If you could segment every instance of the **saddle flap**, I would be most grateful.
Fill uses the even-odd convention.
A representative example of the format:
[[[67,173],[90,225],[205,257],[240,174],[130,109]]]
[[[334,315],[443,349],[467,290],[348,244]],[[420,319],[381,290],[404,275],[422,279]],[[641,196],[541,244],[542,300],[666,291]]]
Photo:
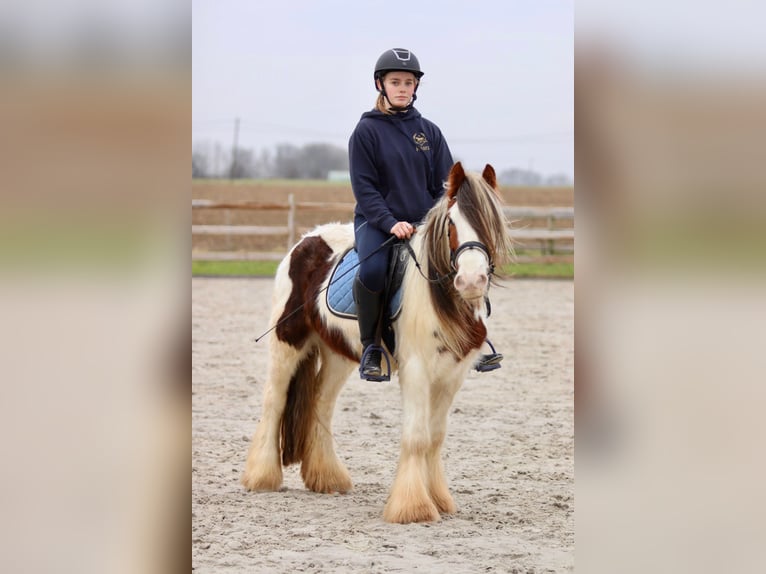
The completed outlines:
[[[326,302],[330,311],[337,316],[356,320],[356,306],[353,296],[353,283],[357,274],[359,262],[358,253],[353,248],[346,251],[341,257],[331,273],[326,295]],[[391,322],[396,319],[401,308],[402,300],[402,293],[401,284],[403,276],[403,267],[406,262],[406,257],[402,260],[399,249],[395,247],[392,252],[392,261],[390,272],[387,301],[388,318]],[[405,255],[407,251],[402,251]]]
[[[358,255],[355,249],[352,248],[344,253],[332,271],[328,287],[326,293],[327,306],[333,314],[343,317],[352,318],[356,318],[356,307],[353,296],[353,283],[357,272],[358,264]]]

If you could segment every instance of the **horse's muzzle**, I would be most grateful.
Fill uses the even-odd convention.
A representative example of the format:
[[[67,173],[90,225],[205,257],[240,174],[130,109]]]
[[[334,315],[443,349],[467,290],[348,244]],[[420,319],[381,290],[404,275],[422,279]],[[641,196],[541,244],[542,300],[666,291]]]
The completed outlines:
[[[486,292],[488,284],[488,275],[483,272],[477,272],[471,273],[461,270],[456,275],[454,279],[454,286],[463,299],[469,300],[483,297]]]

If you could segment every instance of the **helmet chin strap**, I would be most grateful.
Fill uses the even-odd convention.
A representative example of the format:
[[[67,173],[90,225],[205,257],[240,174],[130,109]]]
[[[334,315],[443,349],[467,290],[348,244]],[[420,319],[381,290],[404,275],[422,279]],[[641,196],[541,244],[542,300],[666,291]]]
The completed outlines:
[[[412,108],[417,96],[413,92],[413,96],[411,100],[408,105],[404,107],[394,106],[389,99],[385,91],[381,91],[384,97],[388,103],[390,108],[391,109],[396,112],[402,112],[407,111]]]

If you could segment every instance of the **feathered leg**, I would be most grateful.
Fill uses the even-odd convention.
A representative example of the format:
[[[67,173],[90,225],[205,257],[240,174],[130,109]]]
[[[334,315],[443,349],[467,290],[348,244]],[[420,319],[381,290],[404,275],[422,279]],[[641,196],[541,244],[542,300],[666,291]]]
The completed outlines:
[[[444,473],[443,462],[441,456],[441,451],[447,429],[448,413],[460,384],[460,379],[455,382],[448,382],[432,387],[431,402],[431,413],[429,425],[431,443],[426,453],[426,461],[428,472],[428,487],[431,498],[440,512],[452,514],[456,511],[456,506],[448,488]]]
[[[344,493],[351,490],[352,484],[348,471],[335,452],[332,431],[332,419],[337,398],[346,380],[355,367],[355,363],[335,353],[324,346],[321,352],[321,367],[318,375],[319,383],[319,393],[316,405],[315,427],[311,432],[301,468],[301,475],[307,488],[315,492],[329,493],[334,492]]]
[[[284,411],[291,379],[298,367],[301,358],[307,354],[307,349],[299,350],[273,337],[270,340],[270,362],[268,379],[264,392],[262,415],[251,443],[244,472],[241,479],[242,484],[249,490],[258,491],[277,491],[281,486],[283,477],[282,470],[280,446],[281,419]]]
[[[429,381],[425,370],[418,360],[411,360],[400,370],[400,381],[403,405],[403,424],[400,457],[396,477],[384,510],[384,519],[389,522],[402,523],[437,521],[441,516],[429,493],[428,484],[428,466],[426,462],[426,454],[431,444],[430,434],[428,425],[430,406]]]

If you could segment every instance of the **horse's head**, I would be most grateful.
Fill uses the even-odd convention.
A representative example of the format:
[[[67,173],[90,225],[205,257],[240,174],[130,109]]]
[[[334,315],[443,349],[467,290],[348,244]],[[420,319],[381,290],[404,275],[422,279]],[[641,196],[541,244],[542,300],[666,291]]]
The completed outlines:
[[[449,175],[446,194],[450,263],[454,271],[453,285],[463,299],[472,303],[482,301],[486,293],[496,265],[504,263],[512,249],[497,191],[496,175],[492,166],[487,164],[482,173],[465,172],[459,161],[452,168]]]

